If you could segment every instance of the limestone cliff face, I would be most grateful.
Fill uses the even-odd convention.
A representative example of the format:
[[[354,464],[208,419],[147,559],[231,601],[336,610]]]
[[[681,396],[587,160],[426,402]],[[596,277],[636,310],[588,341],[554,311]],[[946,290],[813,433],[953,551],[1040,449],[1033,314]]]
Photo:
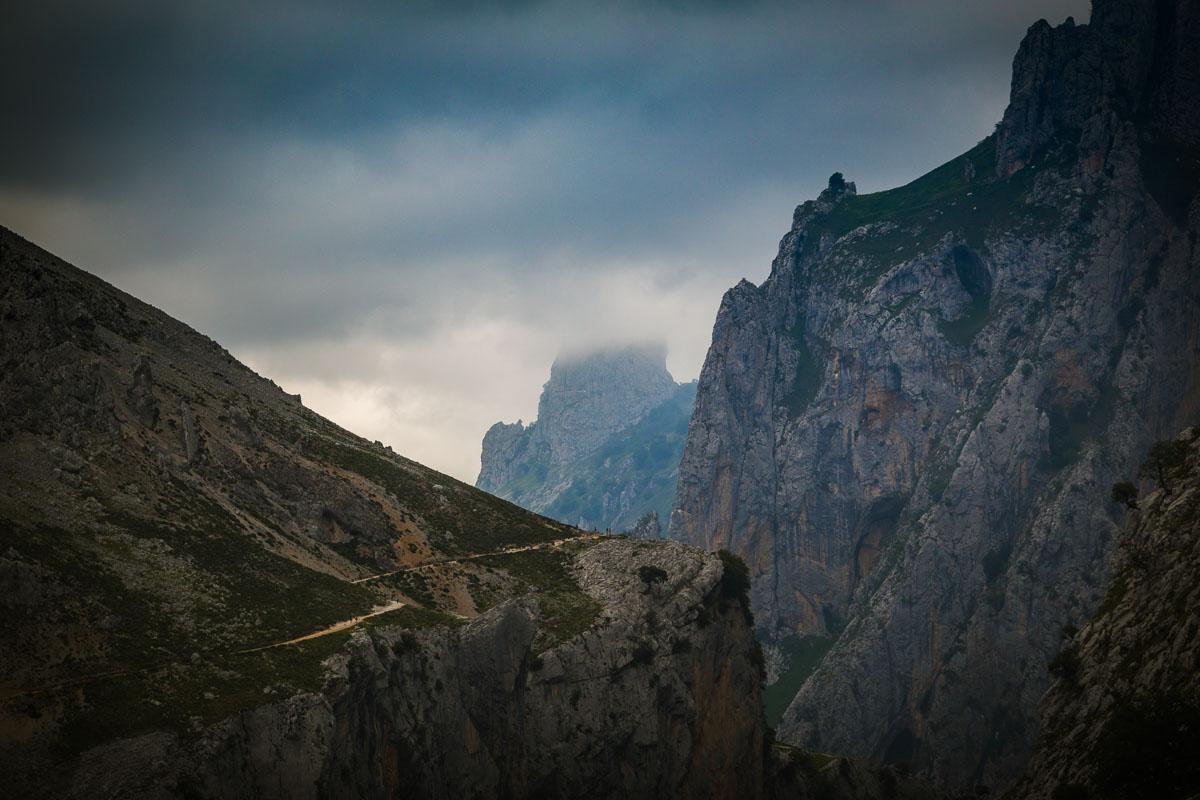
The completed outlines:
[[[914,763],[952,784],[1005,783],[1020,769],[1038,733],[1036,709],[1063,624],[1083,618],[1100,600],[1120,515],[1106,500],[1108,485],[1129,473],[1150,443],[1200,419],[1200,214],[1195,117],[1198,87],[1194,3],[1096,2],[1092,25],[1032,26],[1015,62],[1012,103],[997,131],[972,150],[903,188],[862,197],[838,174],[818,200],[800,205],[763,286],[743,282],[728,292],[719,310],[683,458],[670,536],[705,547],[729,547],[750,563],[757,623],[768,638],[795,631],[840,634],[839,641],[799,693],[780,729],[781,738],[816,749]]]
[[[1196,730],[1200,722],[1200,693],[1196,684],[1200,669],[1200,460],[1200,432],[1192,430],[1184,434],[1189,450],[1185,463],[1173,472],[1169,493],[1156,486],[1129,515],[1112,562],[1112,579],[1101,606],[1083,630],[1067,629],[1051,671],[1058,676],[1042,702],[1043,730],[1041,742],[1014,796],[1049,800],[1054,797],[1135,798],[1194,797],[1200,790],[1200,764],[1197,760]]]
[[[673,500],[677,469],[695,386],[677,384],[666,369],[664,348],[656,345],[639,345],[556,360],[541,396],[537,420],[528,426],[498,422],[484,436],[478,487],[537,512],[581,527],[622,531],[632,529],[640,517],[652,510],[666,518]]]
[[[720,559],[681,546],[609,540],[577,557],[572,570],[581,587],[602,609],[596,623],[584,633],[547,649],[536,645],[540,616],[536,605],[517,601],[501,605],[462,628],[411,631],[385,626],[356,633],[343,653],[327,659],[324,689],[257,708],[183,738],[157,734],[85,754],[69,773],[66,796],[191,797],[387,798],[392,797],[624,797],[757,798],[764,792],[764,727],[761,719],[757,649],[744,604],[729,587]],[[640,567],[656,567],[662,574],[649,582],[638,575]]]

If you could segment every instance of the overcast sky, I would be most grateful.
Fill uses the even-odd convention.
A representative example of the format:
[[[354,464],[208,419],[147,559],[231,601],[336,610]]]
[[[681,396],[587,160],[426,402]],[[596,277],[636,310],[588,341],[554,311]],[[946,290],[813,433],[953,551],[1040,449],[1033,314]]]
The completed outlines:
[[[1012,57],[1025,29],[1038,19],[1087,21],[1088,0],[1004,0],[558,3],[62,2],[43,0],[7,9],[0,30],[0,223],[190,324],[339,424],[473,483],[482,434],[494,420],[531,419],[550,364],[559,350],[637,339],[664,339],[677,380],[697,377],[722,293],[740,279],[762,282],[796,205],[814,195],[840,170],[864,192],[902,184],[970,147],[990,132],[1006,102]]]

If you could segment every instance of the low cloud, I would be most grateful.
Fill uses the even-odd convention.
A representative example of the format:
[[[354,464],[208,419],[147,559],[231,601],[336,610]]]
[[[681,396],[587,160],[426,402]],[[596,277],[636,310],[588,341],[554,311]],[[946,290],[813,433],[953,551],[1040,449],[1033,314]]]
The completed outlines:
[[[9,67],[0,75],[0,101],[18,123],[0,129],[0,223],[192,324],[341,424],[467,481],[476,475],[481,434],[494,420],[531,419],[551,361],[560,350],[645,338],[668,342],[672,373],[684,381],[698,374],[722,292],[743,277],[762,281],[796,204],[817,194],[830,172],[841,170],[865,192],[902,183],[966,149],[988,133],[1005,105],[1010,61],[1024,29],[1038,17],[1087,16],[1083,1],[962,3],[928,2],[702,4],[686,8],[665,3],[565,4],[266,4],[250,15],[231,4],[41,4],[21,10],[0,34]]]

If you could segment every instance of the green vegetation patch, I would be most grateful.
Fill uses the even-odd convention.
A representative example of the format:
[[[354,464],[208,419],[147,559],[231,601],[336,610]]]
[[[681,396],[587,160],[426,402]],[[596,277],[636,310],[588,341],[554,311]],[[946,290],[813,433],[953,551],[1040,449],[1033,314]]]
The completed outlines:
[[[514,476],[501,490],[505,495],[520,499],[540,488],[547,479],[549,472],[549,456],[547,452],[539,451],[532,458],[520,461],[516,468]],[[528,449],[523,446],[518,449],[523,450]],[[519,453],[514,453],[514,458],[518,457]]]
[[[847,284],[858,291],[869,287],[894,264],[927,250],[949,235],[975,249],[983,249],[991,231],[1042,230],[1059,219],[1055,208],[1027,203],[1029,193],[1039,169],[1055,165],[1058,154],[1048,154],[1036,166],[1027,167],[1006,178],[995,178],[995,137],[989,136],[969,151],[904,186],[885,191],[843,198],[828,213],[816,216],[810,223],[801,257],[811,255],[822,237],[840,238],[862,226],[889,223],[844,243],[845,257],[831,260],[828,269],[840,268],[852,257],[861,257],[864,263]],[[844,281],[846,275],[826,275]]]
[[[938,319],[938,330],[948,342],[959,347],[964,347],[970,344],[978,333],[992,320],[991,305],[989,298],[973,299],[966,313],[956,319],[950,320]]]
[[[428,580],[421,570],[416,569],[402,571],[379,580],[381,584],[392,586],[414,601],[428,607],[435,607],[437,604]]]
[[[62,725],[60,747],[71,754],[112,741],[158,730],[186,733],[195,729],[195,724],[210,724],[297,692],[319,690],[323,682],[323,661],[340,650],[350,636],[350,630],[295,645],[192,663],[182,662],[154,670],[101,679],[84,685],[81,704],[71,711]]]
[[[221,588],[224,599],[220,605],[208,609],[202,604],[194,605],[190,620],[172,620],[159,612],[149,627],[176,625],[192,632],[196,641],[185,646],[247,647],[308,632],[370,610],[375,598],[366,587],[349,583],[302,566],[267,550],[233,516],[204,496],[181,487],[174,501],[164,513],[177,521],[172,525],[110,509],[104,520],[114,529],[142,538],[160,540],[208,576],[214,586]],[[163,590],[184,591],[188,588],[163,586]],[[103,602],[111,602],[115,599],[107,592]]]
[[[369,611],[376,600],[368,589],[306,568],[267,550],[226,511],[202,496],[181,493],[160,512],[172,523],[109,509],[100,533],[43,528],[16,530],[10,540],[15,551],[50,574],[62,591],[93,625],[102,620],[105,658],[100,663],[81,661],[63,665],[62,678],[115,668],[137,668],[189,657],[192,652],[235,650],[295,637]]]
[[[206,653],[201,657],[85,682],[80,690],[82,701],[65,717],[59,747],[71,754],[117,739],[159,730],[185,734],[195,731],[197,724],[207,725],[297,693],[320,691],[324,680],[323,661],[342,650],[355,629],[349,629],[298,643],[250,652]],[[466,621],[438,611],[405,607],[363,621],[358,627],[401,627],[411,629],[460,626]]]
[[[797,359],[795,375],[783,399],[783,404],[790,418],[798,418],[815,398],[822,384],[825,368],[824,350],[828,347],[825,342],[815,337],[811,337],[818,347],[817,353],[809,345],[810,337],[806,329],[806,317],[799,314],[788,337],[795,351]]]
[[[803,684],[819,665],[834,643],[834,639],[828,637],[791,635],[782,640],[778,645],[788,660],[788,667],[780,676],[776,682],[764,688],[763,694],[764,712],[767,725],[773,728],[780,723],[787,708]]]
[[[466,624],[467,620],[463,618],[437,609],[419,608],[411,606],[404,607],[375,616],[363,621],[360,626],[367,628],[394,626],[412,629],[422,629],[440,627],[459,627]]]

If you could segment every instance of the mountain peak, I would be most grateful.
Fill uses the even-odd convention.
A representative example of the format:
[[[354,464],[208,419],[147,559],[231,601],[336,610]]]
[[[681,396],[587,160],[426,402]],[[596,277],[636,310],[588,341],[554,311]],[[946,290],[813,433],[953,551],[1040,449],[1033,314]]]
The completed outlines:
[[[1145,131],[1181,144],[1200,144],[1200,64],[1194,48],[1183,45],[1200,37],[1200,14],[1193,4],[1131,0],[1096,0],[1090,25],[1077,25],[1071,17],[1055,28],[1042,19],[1029,28],[1014,60],[1009,106],[997,130],[997,173],[1007,177],[1031,162],[1042,149],[1066,138],[1077,138],[1082,131],[1086,143],[1106,140],[1096,128],[1111,128],[1117,120],[1133,120]]]
[[[590,452],[611,434],[628,426],[672,394],[677,385],[666,367],[666,347],[660,344],[634,344],[617,348],[560,356],[554,363],[540,398],[537,425],[546,437],[554,460],[564,463],[572,461]]]
[[[554,362],[540,398],[537,420],[526,427],[497,422],[484,437],[477,486],[532,510],[589,527],[623,530],[651,509],[666,515],[695,387],[676,384],[666,367],[666,346],[660,343],[647,342],[564,352]]]
[[[522,453],[532,445],[551,469],[570,464],[591,453],[610,436],[634,424],[647,412],[672,396],[678,386],[666,367],[666,347],[662,343],[645,342],[596,349],[563,351],[554,362],[540,397],[537,420],[524,428],[497,423],[485,438],[482,469],[476,485],[489,491],[497,491],[507,482],[506,473],[499,465],[508,458],[496,459],[502,452],[511,454],[519,437],[526,434],[532,438],[521,444]]]

